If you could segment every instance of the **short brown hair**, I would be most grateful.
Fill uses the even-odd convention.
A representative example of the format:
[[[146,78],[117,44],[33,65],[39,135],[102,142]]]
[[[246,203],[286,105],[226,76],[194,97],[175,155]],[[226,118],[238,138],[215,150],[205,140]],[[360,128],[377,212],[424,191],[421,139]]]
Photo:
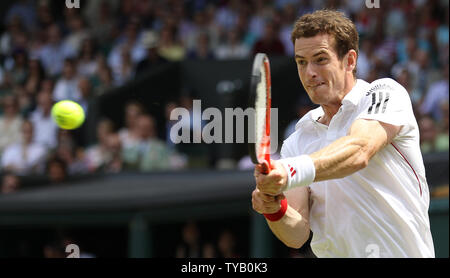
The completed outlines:
[[[295,46],[295,40],[302,37],[313,37],[319,34],[328,34],[333,36],[335,40],[335,45],[334,47],[339,59],[342,59],[349,50],[354,49],[358,56],[359,52],[359,35],[353,22],[341,12],[332,10],[319,10],[312,13],[306,14],[302,16],[295,22],[293,32],[292,30],[291,37],[292,42]],[[356,76],[356,66],[353,72]]]

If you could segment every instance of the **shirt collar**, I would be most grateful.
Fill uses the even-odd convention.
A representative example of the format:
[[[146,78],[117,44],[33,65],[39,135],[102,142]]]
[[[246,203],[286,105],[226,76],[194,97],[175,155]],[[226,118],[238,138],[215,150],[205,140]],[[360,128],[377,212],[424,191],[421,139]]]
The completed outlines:
[[[364,92],[365,92],[365,88],[370,85],[369,83],[361,79],[357,79],[355,86],[351,89],[349,93],[347,93],[342,101],[342,103],[344,106],[348,104],[352,105],[353,106],[357,106]]]
[[[361,79],[357,79],[356,83],[352,89],[347,94],[342,101],[343,106],[351,105],[352,106],[357,106],[366,89],[369,85],[371,84]],[[317,107],[317,108],[310,111],[303,117],[299,120],[295,126],[296,130],[301,127],[309,123],[314,124],[319,117],[323,116],[324,112],[321,106]]]

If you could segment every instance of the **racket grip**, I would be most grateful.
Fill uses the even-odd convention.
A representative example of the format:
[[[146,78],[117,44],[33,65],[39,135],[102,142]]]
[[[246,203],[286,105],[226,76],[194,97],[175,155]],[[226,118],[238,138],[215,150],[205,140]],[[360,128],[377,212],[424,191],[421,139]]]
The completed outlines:
[[[268,174],[270,172],[271,168],[270,164],[266,161],[263,161],[265,162],[261,163],[262,170],[261,173],[264,174]]]

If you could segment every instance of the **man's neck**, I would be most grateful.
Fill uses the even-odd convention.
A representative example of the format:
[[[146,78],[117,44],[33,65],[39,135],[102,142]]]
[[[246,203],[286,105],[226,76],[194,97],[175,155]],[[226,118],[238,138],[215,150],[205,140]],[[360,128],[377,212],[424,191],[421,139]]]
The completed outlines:
[[[342,101],[345,97],[353,88],[356,84],[357,80],[352,75],[352,78],[349,78],[345,85],[344,89],[342,94],[339,94],[339,98],[336,102],[322,105],[321,106],[324,112],[324,115],[318,119],[317,120],[318,122],[328,126],[330,124],[331,120],[334,116],[339,110],[342,105]]]

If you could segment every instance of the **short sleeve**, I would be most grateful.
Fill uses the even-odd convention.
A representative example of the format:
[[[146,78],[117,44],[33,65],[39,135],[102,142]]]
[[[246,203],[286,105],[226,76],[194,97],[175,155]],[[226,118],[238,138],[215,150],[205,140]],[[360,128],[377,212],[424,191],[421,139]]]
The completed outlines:
[[[366,119],[377,120],[386,123],[398,126],[404,126],[409,124],[414,117],[412,111],[412,104],[408,93],[404,87],[392,79],[387,78],[377,80],[370,84],[370,89],[366,92],[360,105],[360,113],[357,117],[357,119]]]

